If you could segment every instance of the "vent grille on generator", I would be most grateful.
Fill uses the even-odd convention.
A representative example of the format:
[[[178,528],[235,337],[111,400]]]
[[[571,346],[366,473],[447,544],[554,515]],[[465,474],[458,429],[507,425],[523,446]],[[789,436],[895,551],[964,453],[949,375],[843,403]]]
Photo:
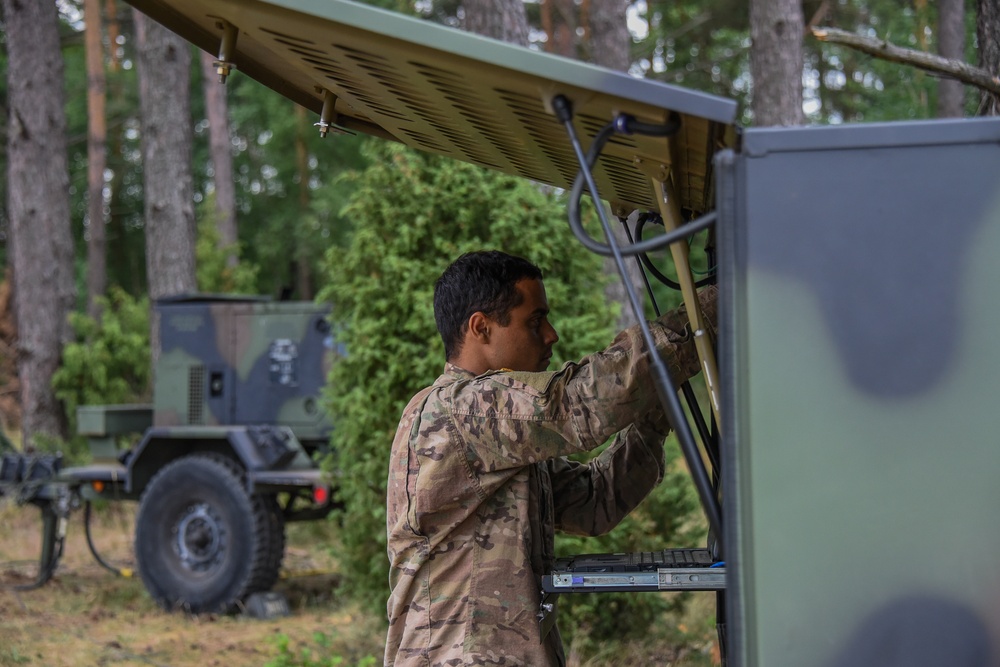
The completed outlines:
[[[195,366],[190,368],[189,373],[188,414],[188,423],[194,425],[199,425],[204,424],[204,408],[205,396],[204,392],[205,384],[205,370],[204,366]]]

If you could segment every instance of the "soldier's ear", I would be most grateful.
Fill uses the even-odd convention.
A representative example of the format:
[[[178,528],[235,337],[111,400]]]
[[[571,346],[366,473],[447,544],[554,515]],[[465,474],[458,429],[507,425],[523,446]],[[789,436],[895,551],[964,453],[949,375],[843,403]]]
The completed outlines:
[[[489,332],[491,321],[484,313],[477,311],[471,315],[468,324],[468,334],[476,341],[482,344],[488,343],[489,339]]]

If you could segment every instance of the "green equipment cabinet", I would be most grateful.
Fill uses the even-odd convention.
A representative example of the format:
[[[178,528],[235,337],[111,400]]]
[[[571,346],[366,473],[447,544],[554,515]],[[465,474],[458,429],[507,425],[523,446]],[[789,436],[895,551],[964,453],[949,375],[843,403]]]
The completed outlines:
[[[999,654],[993,642],[1000,605],[1000,531],[994,525],[1000,498],[996,395],[1000,394],[1000,291],[1000,120],[975,120],[745,130],[739,151],[717,156],[720,245],[722,249],[725,327],[721,338],[726,434],[724,445],[730,653],[733,664],[775,666],[995,665]]]

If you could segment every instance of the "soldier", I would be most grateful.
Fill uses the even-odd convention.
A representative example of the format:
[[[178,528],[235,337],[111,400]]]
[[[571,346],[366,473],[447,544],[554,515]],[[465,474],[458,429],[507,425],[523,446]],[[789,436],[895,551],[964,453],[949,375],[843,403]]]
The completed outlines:
[[[544,635],[537,620],[542,575],[552,568],[554,529],[585,535],[602,535],[620,522],[662,478],[664,467],[663,441],[670,428],[649,376],[649,361],[638,326],[623,331],[607,349],[553,371],[546,371],[558,335],[547,319],[549,310],[540,270],[528,261],[497,251],[463,254],[435,283],[434,307],[437,326],[444,341],[447,364],[437,382],[417,394],[405,408],[393,442],[387,488],[387,522],[391,594],[387,607],[389,621],[385,665],[416,665],[562,665],[565,661],[557,628]],[[680,382],[699,372],[699,364],[684,310],[671,312],[651,323],[653,334],[675,381]],[[598,457],[586,465],[567,460],[566,455],[596,449],[614,435],[615,441]],[[700,294],[708,322],[715,322],[715,287]]]

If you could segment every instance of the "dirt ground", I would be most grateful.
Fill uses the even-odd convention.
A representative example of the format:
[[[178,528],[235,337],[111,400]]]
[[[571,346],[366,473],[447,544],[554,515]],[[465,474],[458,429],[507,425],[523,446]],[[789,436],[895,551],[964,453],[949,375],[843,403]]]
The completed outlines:
[[[161,611],[151,600],[138,577],[122,578],[101,567],[91,555],[86,542],[82,511],[74,512],[69,522],[64,556],[54,578],[41,588],[19,592],[8,587],[33,580],[39,551],[41,521],[36,507],[22,507],[0,500],[0,665],[43,665],[47,667],[112,666],[210,667],[220,665],[265,665],[280,658],[279,640],[287,639],[286,657],[316,646],[315,633],[323,633],[330,646],[322,652],[344,656],[344,667],[357,664],[367,656],[377,656],[381,664],[382,629],[336,599],[338,579],[335,559],[330,555],[333,538],[324,522],[290,525],[282,578],[274,589],[285,593],[292,615],[274,620],[258,620],[243,616],[192,616]],[[95,547],[104,560],[118,568],[135,566],[131,547],[133,504],[123,502],[94,513],[92,533]]]

